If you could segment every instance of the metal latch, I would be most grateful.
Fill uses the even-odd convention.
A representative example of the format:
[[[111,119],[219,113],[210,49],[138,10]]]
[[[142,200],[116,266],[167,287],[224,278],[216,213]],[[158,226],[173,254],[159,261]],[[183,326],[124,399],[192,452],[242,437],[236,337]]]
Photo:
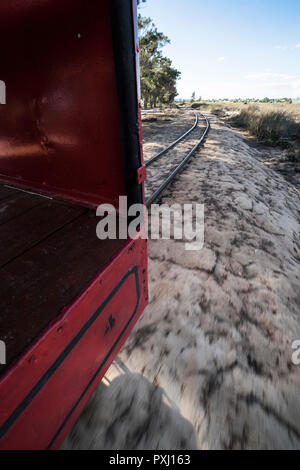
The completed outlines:
[[[138,184],[139,184],[143,183],[146,179],[146,166],[144,163],[142,166],[138,168],[137,173],[137,178]]]

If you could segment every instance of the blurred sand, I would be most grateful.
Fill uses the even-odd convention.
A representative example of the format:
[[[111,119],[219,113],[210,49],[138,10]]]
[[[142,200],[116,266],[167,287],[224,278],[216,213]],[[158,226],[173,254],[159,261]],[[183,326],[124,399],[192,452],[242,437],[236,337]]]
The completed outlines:
[[[200,252],[186,252],[182,241],[149,241],[149,271],[150,303],[125,345],[64,444],[62,448],[130,449],[300,449],[300,367],[292,364],[292,342],[300,338],[300,202],[298,194],[282,177],[259,161],[259,149],[249,146],[240,134],[227,126],[214,116],[210,116],[212,128],[204,146],[168,191],[162,200],[167,203],[205,203],[205,246]],[[168,123],[158,134],[150,136],[152,123],[145,123],[145,158],[151,156],[177,137],[176,122],[168,132]],[[169,167],[172,154],[179,160],[198,136],[196,131],[175,151],[164,157]],[[148,193],[160,182],[154,168],[149,172]],[[192,124],[194,114],[188,111],[184,119],[187,128]]]

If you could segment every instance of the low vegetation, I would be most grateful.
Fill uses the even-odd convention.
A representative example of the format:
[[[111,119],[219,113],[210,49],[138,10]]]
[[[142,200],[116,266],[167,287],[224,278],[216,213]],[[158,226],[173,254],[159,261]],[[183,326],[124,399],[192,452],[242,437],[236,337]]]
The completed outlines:
[[[246,104],[243,102],[228,102],[206,103],[207,108],[215,114],[226,119],[233,125],[247,130],[260,141],[269,145],[278,145],[286,151],[287,158],[292,161],[300,157],[298,148],[300,140],[300,103],[293,103],[280,101],[272,102],[270,100],[260,102],[253,104]]]

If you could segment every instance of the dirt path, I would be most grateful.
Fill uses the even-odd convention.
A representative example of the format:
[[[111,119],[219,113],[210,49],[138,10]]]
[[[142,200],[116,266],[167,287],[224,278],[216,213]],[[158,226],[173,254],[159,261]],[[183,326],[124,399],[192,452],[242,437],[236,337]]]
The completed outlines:
[[[65,448],[129,449],[240,449],[291,449],[300,448],[300,367],[292,364],[292,342],[300,338],[300,200],[298,195],[279,174],[266,167],[238,133],[211,115],[212,128],[205,145],[167,193],[164,202],[189,203],[193,201],[205,204],[205,246],[200,252],[186,252],[182,241],[149,241],[149,258],[150,303],[120,354],[64,444]]]

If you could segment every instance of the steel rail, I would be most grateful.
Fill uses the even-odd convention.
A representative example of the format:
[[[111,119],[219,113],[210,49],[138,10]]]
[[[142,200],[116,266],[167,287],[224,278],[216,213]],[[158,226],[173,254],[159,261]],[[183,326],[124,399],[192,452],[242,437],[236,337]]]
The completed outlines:
[[[167,147],[157,154],[150,159],[145,162],[145,164],[147,167],[149,166],[155,161],[166,153],[173,148],[179,143],[186,137],[195,129],[198,124],[198,116],[199,115],[195,114],[195,122],[193,126],[187,131],[183,134],[176,140]]]
[[[169,175],[146,202],[146,207],[149,208],[153,202],[157,200],[161,194],[169,185],[191,157],[197,150],[201,144],[204,140],[210,128],[210,123],[208,119],[203,115],[202,115],[206,122],[206,128],[204,132],[199,141],[193,148],[177,166]]]

